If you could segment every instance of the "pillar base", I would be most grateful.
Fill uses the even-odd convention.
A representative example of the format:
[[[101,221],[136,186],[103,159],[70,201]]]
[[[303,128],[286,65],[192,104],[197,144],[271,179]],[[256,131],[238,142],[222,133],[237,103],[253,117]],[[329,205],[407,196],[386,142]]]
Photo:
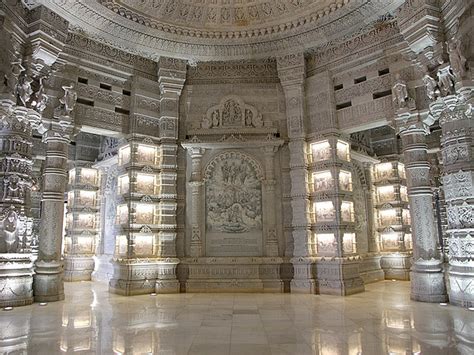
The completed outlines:
[[[315,258],[305,257],[300,257],[291,259],[291,263],[293,264],[293,278],[290,283],[290,292],[293,293],[312,294],[316,294],[317,288],[316,281],[314,277],[314,266]]]
[[[365,284],[372,283],[384,280],[385,276],[384,271],[381,267],[381,256],[378,254],[374,255],[372,254],[368,254],[363,256],[360,263],[359,268],[360,275]]]
[[[3,254],[0,254],[0,307],[14,307],[28,305],[33,303],[33,266],[30,254],[19,254],[15,253]]]
[[[116,260],[113,260],[113,266],[114,268],[113,275],[109,283],[109,292],[126,296],[148,294],[155,292],[155,284],[158,274],[158,263],[159,259],[120,259]]]
[[[396,253],[391,253],[383,254],[381,260],[381,266],[384,272],[384,278],[387,280],[393,280],[391,279],[406,281],[410,280],[410,274],[412,259],[412,253],[404,253],[398,252]]]
[[[415,301],[432,303],[447,302],[448,298],[447,297],[444,275],[441,262],[438,260],[432,260],[428,261],[419,261],[414,264],[410,273],[411,285],[411,299]]]
[[[449,302],[454,305],[467,308],[474,307],[474,287],[473,283],[474,277],[474,267],[450,266],[448,274],[449,276]]]
[[[51,262],[37,261],[35,266],[36,266],[33,284],[34,296],[34,302],[51,302],[65,300],[63,280],[63,266],[62,262]]]
[[[165,259],[160,259],[158,263],[158,274],[157,279],[155,285],[155,292],[159,294],[180,293],[180,283],[177,278],[177,267],[180,261],[179,259],[175,258],[167,258]]]
[[[358,293],[365,291],[364,283],[359,272],[360,259],[356,258],[338,258],[326,259],[322,258],[316,262],[317,288],[317,293],[322,294],[345,296]]]
[[[67,256],[64,260],[65,265],[64,272],[64,281],[68,282],[83,281],[91,281],[91,275],[94,269],[95,262],[92,256]]]

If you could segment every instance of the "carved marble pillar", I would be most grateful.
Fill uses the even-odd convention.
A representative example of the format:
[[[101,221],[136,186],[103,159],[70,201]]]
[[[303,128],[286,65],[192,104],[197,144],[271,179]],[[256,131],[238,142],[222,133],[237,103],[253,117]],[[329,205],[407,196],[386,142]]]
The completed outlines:
[[[442,131],[441,141],[444,173],[443,180],[447,214],[448,226],[447,230],[449,250],[449,297],[450,303],[464,307],[474,307],[474,232],[474,122],[473,118],[474,92],[474,84],[471,80],[457,81],[456,88],[456,94],[446,96],[431,105],[431,112],[438,116]]]
[[[421,119],[418,113],[411,113],[405,109],[399,109],[396,114],[395,120],[401,134],[407,181],[408,194],[412,226],[413,252],[413,263],[410,274],[411,286],[411,299],[424,302],[443,302],[447,300],[442,261],[439,254],[437,244],[437,234],[435,226],[433,203],[433,196],[430,184],[430,165],[428,160],[427,147],[425,135],[429,133],[429,128]]]
[[[298,53],[277,58],[277,66],[278,72],[285,97],[286,108],[287,128],[289,141],[288,146],[290,154],[291,204],[292,210],[292,233],[294,248],[292,261],[294,268],[294,277],[291,282],[291,292],[314,293],[316,289],[313,273],[313,266],[310,224],[308,190],[307,148],[304,113],[304,97],[305,65],[303,53]]]
[[[34,277],[34,293],[35,301],[40,302],[58,301],[64,299],[63,276],[63,263],[61,257],[62,236],[63,232],[64,202],[64,194],[66,190],[67,180],[67,165],[69,138],[67,134],[63,131],[61,127],[56,126],[45,133],[43,139],[47,146],[46,151],[46,159],[44,167],[41,218],[39,241],[39,251],[38,258],[36,262],[36,273]]]
[[[202,179],[202,157],[205,151],[203,148],[194,148],[192,147],[188,149],[192,162],[192,169],[190,182],[192,197],[191,196],[192,203],[191,226],[190,256],[195,257],[203,256],[203,245],[202,241],[204,237],[204,232],[201,228],[201,220],[203,204],[203,187],[204,183]]]
[[[177,174],[178,164],[177,160],[178,144],[179,99],[186,79],[187,62],[183,60],[173,58],[161,57],[158,64],[158,79],[161,94],[160,115],[160,135],[161,143],[163,176],[166,177],[166,191],[162,192],[161,209],[161,214],[164,219],[163,225],[166,225],[166,229],[162,230],[159,235],[161,247],[160,260],[158,264],[158,275],[155,287],[156,293],[175,293],[180,291],[176,273],[176,269],[179,262],[176,249],[177,231]]]
[[[32,220],[30,212],[30,194],[33,183],[32,176],[32,145],[31,140],[32,126],[40,119],[40,114],[32,110],[14,105],[12,101],[1,99],[0,104],[0,159],[1,163],[0,178],[1,183],[0,190],[0,301],[0,307],[28,305],[33,302],[32,284],[33,280],[33,269],[31,249]]]
[[[266,218],[265,242],[264,251],[266,256],[279,256],[278,233],[276,226],[276,210],[274,206],[276,205],[275,194],[275,189],[276,183],[274,169],[274,164],[275,154],[278,149],[276,146],[267,146],[263,148],[265,159],[265,179],[263,182],[263,196],[266,214],[265,218]]]

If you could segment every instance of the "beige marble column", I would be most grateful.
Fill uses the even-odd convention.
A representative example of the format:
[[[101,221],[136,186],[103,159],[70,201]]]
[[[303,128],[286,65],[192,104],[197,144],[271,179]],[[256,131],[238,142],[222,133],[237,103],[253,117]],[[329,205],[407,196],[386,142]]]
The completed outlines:
[[[191,147],[188,149],[192,162],[192,169],[190,182],[192,197],[191,196],[192,203],[191,226],[190,256],[195,257],[203,256],[203,245],[202,241],[204,236],[201,227],[202,223],[201,223],[203,204],[203,187],[204,183],[202,179],[202,157],[205,151],[203,148],[195,148]]]
[[[411,283],[411,299],[424,302],[443,302],[447,300],[442,261],[438,249],[433,206],[433,195],[430,183],[430,165],[428,160],[427,147],[425,135],[429,134],[429,128],[422,120],[419,114],[410,112],[404,109],[399,109],[395,118],[401,135],[407,180],[408,195],[412,225],[413,251],[413,262],[410,275]]]
[[[265,205],[265,224],[266,228],[265,233],[265,243],[264,248],[265,256],[279,256],[278,233],[276,226],[276,211],[274,206],[276,205],[275,192],[276,183],[274,167],[275,154],[279,148],[275,146],[267,146],[262,149],[264,153],[265,163],[265,179],[262,183],[264,196],[263,197]]]
[[[176,274],[176,269],[180,260],[177,257],[176,243],[177,235],[177,220],[176,216],[177,202],[177,167],[179,110],[179,100],[186,78],[187,65],[186,61],[174,58],[160,57],[158,64],[158,80],[160,87],[161,96],[160,123],[160,134],[162,157],[162,168],[165,172],[167,179],[166,185],[161,186],[167,190],[162,194],[161,210],[162,216],[166,216],[165,224],[173,227],[160,231],[160,242],[162,251],[158,267],[158,275],[155,288],[157,293],[172,293],[179,292],[179,284]]]
[[[40,229],[39,238],[39,249],[38,258],[36,262],[36,273],[34,277],[34,293],[35,301],[40,302],[56,301],[64,299],[63,278],[63,263],[61,257],[61,251],[63,231],[64,203],[64,195],[67,183],[67,162],[69,139],[68,135],[63,131],[61,127],[56,127],[49,130],[44,134],[43,139],[47,146],[43,177],[43,186]]]
[[[294,277],[291,282],[291,292],[315,293],[315,282],[313,274],[313,267],[310,224],[308,191],[307,146],[305,133],[304,110],[304,97],[305,65],[303,53],[298,53],[276,58],[278,72],[285,97],[288,138],[289,138],[288,146],[290,154],[291,202],[292,212],[292,233],[294,249],[292,261],[294,268]]]

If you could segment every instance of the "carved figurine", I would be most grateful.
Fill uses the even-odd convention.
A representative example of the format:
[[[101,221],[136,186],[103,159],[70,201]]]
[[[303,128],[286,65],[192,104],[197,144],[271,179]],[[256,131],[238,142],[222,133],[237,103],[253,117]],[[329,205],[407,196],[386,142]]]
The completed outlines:
[[[23,70],[21,75],[16,86],[15,92],[20,102],[25,106],[27,106],[33,92],[31,85],[32,81],[33,81],[29,75],[25,73],[25,70]]]
[[[445,63],[441,57],[439,63],[440,65],[437,72],[438,80],[438,84],[440,91],[443,96],[448,95],[453,93],[454,91],[455,76],[453,75],[451,67],[449,63]]]
[[[423,81],[425,85],[427,95],[430,100],[436,100],[440,93],[439,92],[438,86],[436,80],[431,77],[427,72],[423,77]]]
[[[407,106],[408,94],[406,83],[405,81],[401,79],[400,74],[397,73],[395,77],[395,83],[392,88],[392,91],[393,101],[398,108],[403,108]]]
[[[465,76],[466,72],[466,64],[467,60],[463,55],[461,51],[460,45],[460,41],[458,39],[454,39],[447,43],[450,64],[456,80],[461,80]]]
[[[18,217],[16,211],[10,210],[3,220],[3,228],[4,239],[6,246],[6,253],[13,253],[17,252],[18,248],[18,239],[17,235],[18,225]]]
[[[60,102],[63,106],[63,111],[64,115],[69,115],[74,108],[76,103],[77,97],[77,93],[75,89],[74,90],[74,85],[72,82],[71,85],[67,86],[68,85],[62,86],[63,91],[65,92],[63,97],[59,99]]]

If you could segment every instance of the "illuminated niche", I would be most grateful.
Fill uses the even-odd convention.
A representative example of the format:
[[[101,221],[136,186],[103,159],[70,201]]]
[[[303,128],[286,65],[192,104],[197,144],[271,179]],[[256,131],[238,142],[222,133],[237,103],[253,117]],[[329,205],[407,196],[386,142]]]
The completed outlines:
[[[155,165],[158,164],[158,151],[157,147],[148,145],[140,144],[138,144],[137,147],[136,156],[136,160],[138,163]]]
[[[411,218],[410,211],[408,209],[404,209],[403,208],[402,213],[403,224],[410,225],[411,223]]]
[[[117,235],[116,240],[116,244],[115,251],[116,255],[126,255],[128,250],[128,240],[126,235]]]
[[[117,223],[120,224],[127,224],[129,219],[129,210],[127,205],[123,204],[118,206],[117,207]]]
[[[119,176],[117,180],[118,186],[118,193],[121,194],[125,194],[129,193],[130,189],[130,179],[128,174],[126,174],[126,175]]]
[[[347,171],[341,170],[339,173],[339,187],[343,190],[348,191],[352,191],[352,175],[351,173]]]
[[[96,185],[98,181],[98,172],[96,169],[88,168],[80,168],[80,174],[79,183],[85,185]]]
[[[317,251],[318,254],[334,254],[336,251],[336,239],[334,234],[332,233],[315,233],[315,239]]]
[[[69,170],[68,178],[68,182],[71,186],[72,185],[75,183],[76,177],[76,170],[74,167],[73,169]]]
[[[68,236],[67,235],[64,239],[64,252],[66,253],[70,253],[72,250],[72,238]]]
[[[344,233],[343,236],[343,253],[346,254],[351,254],[356,253],[356,238],[355,233]]]
[[[134,236],[134,251],[135,255],[140,256],[149,256],[153,255],[153,239],[154,239],[153,235],[149,235],[139,234]]]
[[[401,187],[400,185],[400,197],[402,201],[408,202],[408,200],[407,187],[402,185]]]
[[[350,161],[350,147],[348,143],[340,140],[338,140],[336,146],[337,156],[340,160],[349,161]]]
[[[93,254],[94,252],[94,238],[92,235],[88,235],[84,236],[85,235],[80,235],[76,237],[77,243],[76,251],[79,253],[84,254]]]
[[[396,209],[392,208],[388,208],[390,209],[382,209],[378,211],[379,219],[379,224],[382,226],[387,226],[400,224],[399,223]]]
[[[157,176],[152,174],[138,173],[136,179],[137,183],[136,184],[136,192],[143,194],[152,195],[154,195],[158,193],[158,186],[156,182],[157,181],[156,177]]]
[[[314,191],[329,190],[334,188],[334,180],[330,171],[328,170],[326,171],[317,172],[313,173],[313,181]]]
[[[130,163],[131,155],[131,149],[130,145],[129,145],[122,147],[119,149],[118,156],[118,165],[121,166]]]
[[[392,230],[388,230],[381,233],[382,245],[384,250],[399,250],[400,245],[402,241],[403,236],[403,232],[397,232]]]
[[[410,233],[408,233],[404,235],[404,241],[405,247],[408,251],[409,250],[413,249],[413,243],[412,234]]]
[[[386,162],[384,163],[376,164],[375,167],[375,176],[376,180],[383,180],[393,178],[393,164],[390,162]]]
[[[322,222],[331,221],[335,220],[335,210],[334,205],[332,201],[323,201],[319,202],[314,202],[313,209],[314,207],[315,221],[316,222]]]
[[[96,227],[96,214],[94,213],[84,212],[80,212],[77,217],[76,226],[77,228],[84,229],[95,229]]]
[[[135,206],[135,223],[140,224],[155,224],[155,210],[157,206],[153,205],[154,204],[142,203],[137,203]]]
[[[395,194],[395,189],[393,185],[387,185],[385,186],[380,186],[376,187],[377,195],[377,199],[379,203],[394,201],[396,199]]]
[[[78,203],[83,206],[93,206],[95,205],[97,193],[94,191],[84,190],[80,190],[79,193],[79,198]]]
[[[406,179],[406,173],[404,164],[400,163],[398,163],[398,173],[400,178],[402,179]]]
[[[315,162],[327,160],[331,159],[331,148],[329,143],[326,139],[326,141],[324,141],[313,143],[311,145],[312,160]]]
[[[347,222],[353,222],[354,220],[354,215],[353,202],[347,201],[342,201],[341,206],[341,217],[342,221]]]

